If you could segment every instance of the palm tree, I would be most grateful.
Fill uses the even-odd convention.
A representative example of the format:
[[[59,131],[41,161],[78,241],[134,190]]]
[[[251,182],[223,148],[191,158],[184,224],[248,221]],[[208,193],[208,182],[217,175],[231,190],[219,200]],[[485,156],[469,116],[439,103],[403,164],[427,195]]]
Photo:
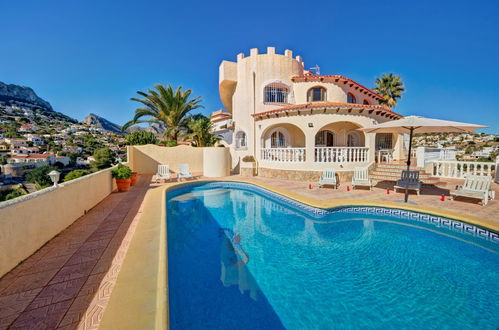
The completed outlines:
[[[372,89],[384,98],[380,103],[391,108],[395,107],[398,99],[402,98],[402,93],[405,92],[404,84],[401,79],[401,77],[392,73],[386,74],[383,73],[381,78],[377,78],[375,81],[376,86]]]
[[[197,147],[203,147],[212,146],[219,141],[219,137],[216,136],[211,133],[212,129],[212,124],[210,119],[201,114],[196,114],[198,115],[191,116],[187,118],[187,137],[192,139]]]
[[[141,103],[145,106],[136,109],[134,118],[122,127],[123,131],[134,125],[141,123],[158,123],[166,125],[165,137],[169,140],[178,140],[179,133],[186,128],[186,116],[191,110],[204,107],[198,103],[202,102],[200,97],[190,98],[192,91],[188,90],[183,91],[181,86],[174,91],[170,84],[166,87],[160,84],[155,84],[155,90],[150,89],[146,92],[138,91],[136,92],[144,98],[132,98],[130,99]]]

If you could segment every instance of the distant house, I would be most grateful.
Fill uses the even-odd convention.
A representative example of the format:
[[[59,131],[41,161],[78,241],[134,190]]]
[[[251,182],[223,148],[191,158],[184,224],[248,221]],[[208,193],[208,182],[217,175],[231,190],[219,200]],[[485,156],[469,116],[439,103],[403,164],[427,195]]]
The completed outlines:
[[[39,135],[35,134],[27,134],[24,136],[28,139],[26,140],[29,141],[33,142],[33,145],[37,146],[41,146],[44,145],[44,141]]]
[[[23,133],[35,131],[39,128],[35,125],[33,124],[23,124],[18,130],[19,132]]]
[[[11,149],[11,154],[16,155],[26,155],[39,153],[40,151],[38,147],[21,147],[17,148]]]
[[[53,154],[30,154],[28,155],[15,155],[7,159],[7,163],[11,164],[26,163],[32,163],[38,165],[36,166],[45,165],[52,165],[54,164],[56,160],[56,156]]]
[[[26,140],[14,138],[7,138],[3,140],[10,145],[12,150],[13,149],[23,147],[27,147],[28,145]]]

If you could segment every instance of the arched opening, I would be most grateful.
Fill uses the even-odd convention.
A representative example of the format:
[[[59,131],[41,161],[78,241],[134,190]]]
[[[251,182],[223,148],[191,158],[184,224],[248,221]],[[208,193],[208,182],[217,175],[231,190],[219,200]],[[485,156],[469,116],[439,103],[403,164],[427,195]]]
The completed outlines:
[[[239,131],[236,133],[235,144],[236,149],[242,149],[247,148],[247,136],[245,132],[243,131]]]
[[[283,148],[287,147],[287,143],[286,138],[283,132],[279,131],[276,131],[271,134],[271,148]]]
[[[360,145],[360,136],[358,132],[356,131],[352,131],[348,133],[347,138],[347,146],[350,147],[359,147]]]
[[[326,101],[326,89],[323,87],[318,86],[316,87],[310,88],[307,93],[307,101],[310,102]]]
[[[288,98],[289,90],[288,86],[282,83],[278,82],[274,82],[265,86],[264,91],[264,103],[288,103]]]
[[[261,152],[260,156],[262,161],[291,162],[303,162],[305,159],[305,135],[299,127],[288,123],[284,123],[271,126],[264,131],[261,136]]]
[[[351,93],[348,93],[347,96],[347,103],[357,103],[356,100],[355,96]]]
[[[322,130],[318,132],[317,133],[315,137],[315,146],[318,147],[330,147],[334,146],[335,140],[335,133],[329,130]]]

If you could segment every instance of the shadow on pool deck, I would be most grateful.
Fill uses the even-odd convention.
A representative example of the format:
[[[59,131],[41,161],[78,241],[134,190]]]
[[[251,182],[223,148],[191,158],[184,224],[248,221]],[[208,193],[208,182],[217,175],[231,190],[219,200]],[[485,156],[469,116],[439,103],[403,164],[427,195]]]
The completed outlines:
[[[150,176],[141,176],[136,186],[126,193],[112,193],[92,209],[31,256],[0,279],[0,329],[53,329],[57,328],[72,329],[79,327],[83,329],[96,328],[109,298],[136,224],[136,215],[140,213],[140,206],[150,185]]]

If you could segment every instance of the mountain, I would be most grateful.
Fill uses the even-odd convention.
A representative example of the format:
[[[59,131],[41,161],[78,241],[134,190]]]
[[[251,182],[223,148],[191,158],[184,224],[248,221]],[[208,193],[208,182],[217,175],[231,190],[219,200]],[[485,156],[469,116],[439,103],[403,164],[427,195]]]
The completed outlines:
[[[29,87],[11,84],[6,84],[0,81],[0,101],[9,104],[16,102],[22,103],[27,106],[38,107],[42,108],[46,110],[53,111],[52,107],[49,102],[46,101],[41,98]]]
[[[94,127],[103,129],[116,133],[123,133],[120,126],[107,120],[107,119],[101,117],[95,114],[91,113],[88,116],[83,119],[83,123]]]

